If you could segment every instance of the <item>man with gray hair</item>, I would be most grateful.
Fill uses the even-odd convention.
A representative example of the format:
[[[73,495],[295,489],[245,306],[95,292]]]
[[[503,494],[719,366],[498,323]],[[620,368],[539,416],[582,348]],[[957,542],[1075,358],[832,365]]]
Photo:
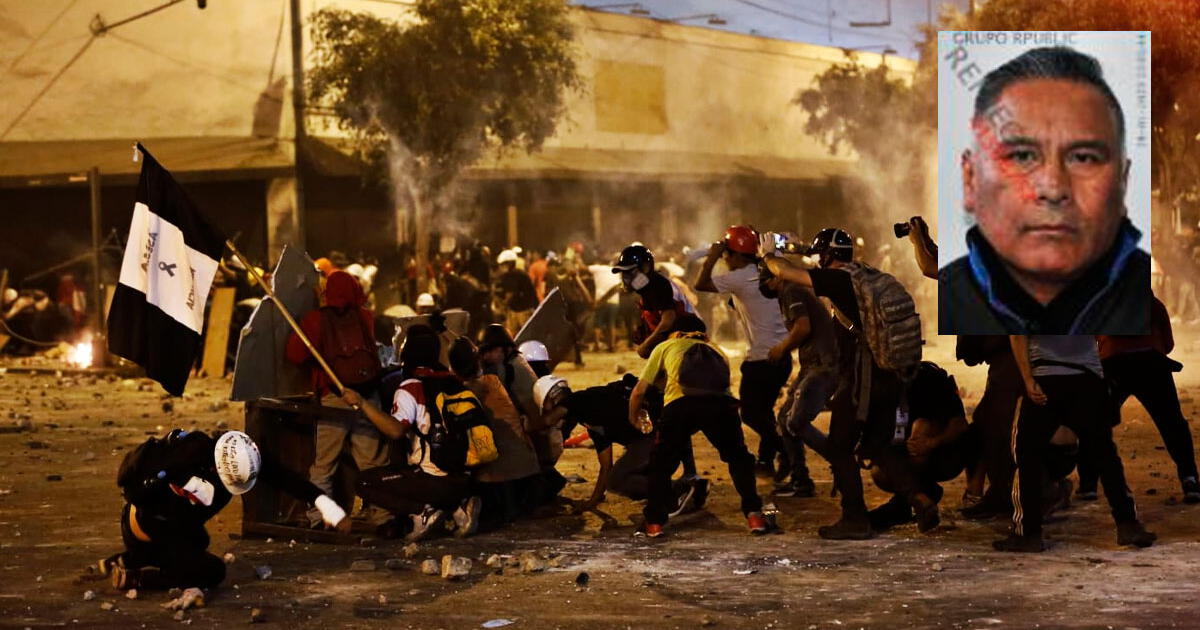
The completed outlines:
[[[1150,309],[1150,255],[1137,247],[1141,234],[1128,219],[1124,200],[1130,164],[1124,148],[1125,124],[1121,106],[1104,79],[1098,60],[1064,46],[1031,49],[987,74],[975,98],[973,122],[974,146],[962,154],[963,206],[976,225],[967,232],[968,254],[939,270],[939,333],[947,334],[1148,334]]]

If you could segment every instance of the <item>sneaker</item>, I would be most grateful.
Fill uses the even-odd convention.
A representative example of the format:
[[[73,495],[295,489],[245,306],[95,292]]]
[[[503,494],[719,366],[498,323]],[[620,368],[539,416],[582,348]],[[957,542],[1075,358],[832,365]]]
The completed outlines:
[[[1046,547],[1044,541],[1040,535],[1032,536],[1019,536],[1015,534],[1010,534],[1007,538],[999,540],[993,541],[992,545],[995,550],[1005,552],[1028,553],[1037,553],[1045,551]]]
[[[984,498],[983,494],[978,494],[968,491],[964,491],[961,500],[960,507],[960,511],[964,511],[978,505],[983,502]]]
[[[1200,503],[1200,482],[1198,482],[1196,477],[1187,477],[1181,480],[1183,495],[1183,502],[1189,504]]]
[[[664,535],[664,526],[660,524],[644,523],[634,532],[634,537],[658,538]]]
[[[769,523],[761,512],[751,512],[747,517],[747,522],[751,535],[762,535],[768,533],[771,529]]]
[[[1123,546],[1135,546],[1141,548],[1150,547],[1157,539],[1157,535],[1146,530],[1140,521],[1132,521],[1118,524],[1117,544]]]
[[[809,498],[815,496],[815,483],[809,478],[805,477],[800,479],[794,479],[790,482],[775,489],[773,493],[775,496],[786,497]]]
[[[422,540],[438,529],[437,528],[443,523],[445,516],[445,512],[427,505],[422,513],[412,515],[412,529],[405,539],[408,542],[416,542]]]
[[[1098,499],[1098,494],[1096,486],[1086,487],[1081,484],[1075,493],[1075,497],[1079,500],[1084,501],[1094,501]]]
[[[677,503],[676,509],[669,513],[668,517],[675,517],[686,512],[693,511],[695,507],[696,484],[688,484],[688,486],[679,497]]]
[[[822,538],[832,540],[864,540],[872,538],[874,535],[869,522],[865,518],[862,522],[848,521],[844,518],[831,525],[822,526],[818,528],[818,535]]]
[[[453,515],[453,519],[455,526],[454,536],[461,538],[469,536],[475,533],[478,528],[479,522],[479,517],[482,505],[482,501],[480,497],[476,496],[471,496],[463,502]]]
[[[709,480],[701,478],[696,478],[693,482],[695,493],[693,498],[694,506],[696,510],[702,509],[705,505],[709,494]]]

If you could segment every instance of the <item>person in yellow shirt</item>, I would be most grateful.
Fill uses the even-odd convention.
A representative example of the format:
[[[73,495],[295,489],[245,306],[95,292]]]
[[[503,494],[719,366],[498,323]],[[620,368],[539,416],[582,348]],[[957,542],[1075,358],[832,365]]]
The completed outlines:
[[[709,341],[703,321],[690,313],[678,317],[670,337],[655,347],[629,400],[629,421],[634,426],[655,434],[648,468],[649,494],[644,512],[645,521],[637,533],[649,537],[660,537],[674,504],[671,477],[694,433],[700,431],[717,450],[729,469],[730,477],[741,498],[741,507],[753,535],[765,534],[776,527],[762,514],[762,501],[757,493],[754,470],[755,460],[746,447],[737,408],[737,400],[730,394],[728,358]],[[664,391],[664,407],[660,419],[651,427],[648,418],[641,417],[642,402],[651,384]]]

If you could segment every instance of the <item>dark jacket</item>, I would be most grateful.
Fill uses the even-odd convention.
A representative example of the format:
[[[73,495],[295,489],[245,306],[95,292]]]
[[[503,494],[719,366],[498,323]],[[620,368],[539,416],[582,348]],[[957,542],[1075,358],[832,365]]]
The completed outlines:
[[[995,253],[974,227],[967,235],[969,254],[954,261],[939,271],[939,333],[967,335],[988,334],[1148,334],[1150,327],[1150,255],[1136,247],[1142,234],[1126,219],[1112,248],[1093,268],[1046,307],[1045,311],[1013,281]]]
[[[176,537],[190,534],[223,509],[232,500],[232,495],[220,480],[214,458],[215,438],[199,431],[188,432],[176,429],[163,439],[152,439],[128,455],[119,472],[118,481],[127,502],[136,506],[139,525],[156,542],[168,542]],[[323,493],[320,489],[280,464],[267,453],[261,453],[262,460],[258,480],[310,505]],[[212,484],[215,493],[209,506],[193,503],[172,487],[183,488],[194,475]]]

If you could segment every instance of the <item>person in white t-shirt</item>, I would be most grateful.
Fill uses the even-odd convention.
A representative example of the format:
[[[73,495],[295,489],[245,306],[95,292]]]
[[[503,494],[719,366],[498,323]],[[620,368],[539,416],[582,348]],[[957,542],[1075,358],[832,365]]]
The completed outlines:
[[[595,303],[594,317],[595,341],[598,349],[603,342],[607,352],[615,352],[615,331],[619,323],[619,299],[618,292],[620,285],[620,276],[611,273],[611,265],[605,264],[592,264],[587,267],[593,278],[595,289],[594,297]]]
[[[471,480],[467,473],[442,471],[431,459],[431,448],[422,437],[430,433],[431,419],[427,406],[426,388],[463,387],[460,380],[439,363],[440,340],[430,327],[420,325],[410,328],[400,353],[402,373],[405,377],[393,397],[391,414],[385,413],[347,387],[342,398],[352,406],[357,408],[387,437],[407,444],[407,462],[369,469],[360,473],[356,491],[365,501],[388,510],[399,517],[411,517],[412,526],[405,538],[411,542],[420,540],[438,531],[450,512],[453,517],[455,534],[460,537],[472,534],[477,527],[482,503],[478,496],[473,496]]]
[[[763,295],[759,286],[758,255],[759,235],[752,227],[737,224],[727,230],[724,238],[711,246],[694,286],[697,291],[733,294],[736,309],[749,341],[748,349],[740,368],[742,377],[739,388],[742,421],[760,435],[757,469],[762,473],[775,475],[775,482],[785,485],[793,474],[809,478],[802,462],[792,462],[776,427],[775,404],[791,373],[792,361],[790,354],[772,357],[771,350],[789,335],[777,301]],[[723,260],[730,271],[713,276],[713,270],[718,260]],[[774,466],[777,455],[780,461],[778,469]]]

